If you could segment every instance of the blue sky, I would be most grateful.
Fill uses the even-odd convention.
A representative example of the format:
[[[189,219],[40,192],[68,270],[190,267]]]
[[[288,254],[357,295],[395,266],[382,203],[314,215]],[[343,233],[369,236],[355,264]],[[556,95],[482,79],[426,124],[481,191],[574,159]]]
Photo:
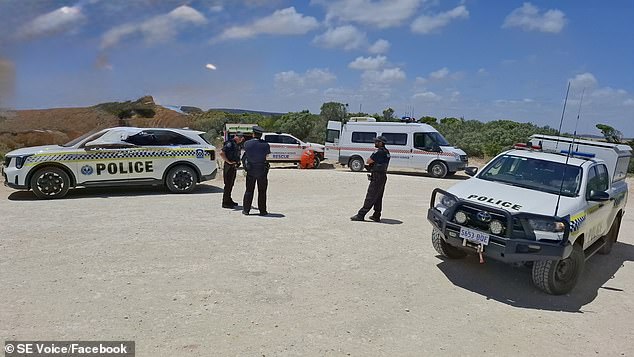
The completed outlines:
[[[617,127],[627,136],[634,137],[634,2],[630,0],[594,1],[554,1],[326,0],[295,1],[279,0],[129,0],[92,0],[70,1],[0,0],[0,107],[33,108],[84,106],[107,101],[133,99],[149,93],[161,104],[198,106],[202,108],[225,107],[283,112],[307,109],[317,114],[323,101],[347,102],[351,111],[379,112],[390,106],[400,115],[444,117],[451,116],[482,120],[508,119],[558,127],[567,83],[572,83],[564,127],[572,133],[583,91],[579,132],[596,133],[595,124],[601,122]]]

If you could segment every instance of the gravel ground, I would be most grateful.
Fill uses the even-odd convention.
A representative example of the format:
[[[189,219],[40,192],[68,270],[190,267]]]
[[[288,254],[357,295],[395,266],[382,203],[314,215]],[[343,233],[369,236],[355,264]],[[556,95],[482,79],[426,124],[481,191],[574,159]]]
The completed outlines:
[[[430,243],[431,227],[425,217],[432,188],[447,188],[465,176],[440,181],[421,174],[389,174],[382,223],[348,221],[362,203],[368,181],[364,175],[341,170],[276,168],[270,172],[269,207],[272,217],[244,216],[239,212],[220,208],[222,185],[219,179],[206,183],[191,195],[173,195],[156,188],[74,190],[66,200],[37,201],[32,194],[0,187],[0,336],[7,340],[136,340],[137,356],[284,355],[402,356],[407,355],[575,355],[634,356],[634,236],[634,215],[625,215],[619,240],[610,256],[595,256],[588,262],[580,284],[567,296],[548,296],[531,286],[529,271],[489,261],[481,266],[475,257],[449,262],[438,257]],[[233,199],[238,200],[244,191],[244,177],[239,176]]]

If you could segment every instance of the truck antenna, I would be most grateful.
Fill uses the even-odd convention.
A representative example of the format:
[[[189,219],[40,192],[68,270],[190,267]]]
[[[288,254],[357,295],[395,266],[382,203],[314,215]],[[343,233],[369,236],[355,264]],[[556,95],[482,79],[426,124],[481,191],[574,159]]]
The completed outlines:
[[[580,116],[581,108],[585,92],[585,87],[582,92],[581,97],[579,104],[579,108],[574,131],[572,142],[567,152],[567,155],[563,172],[556,206],[555,211],[555,217],[557,217],[558,211],[560,204],[561,196],[563,189],[566,171],[568,165],[569,159],[573,151],[574,144],[577,137],[577,132]]]
[[[562,126],[564,118],[565,111],[568,97],[570,86],[570,80],[568,83],[565,99],[563,107],[562,114],[558,131],[558,136],[555,149],[557,149],[559,144]]]

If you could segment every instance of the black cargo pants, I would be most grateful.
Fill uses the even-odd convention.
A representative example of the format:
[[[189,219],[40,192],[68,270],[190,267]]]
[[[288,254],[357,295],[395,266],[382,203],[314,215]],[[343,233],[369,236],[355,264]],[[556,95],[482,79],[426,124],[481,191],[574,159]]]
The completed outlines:
[[[386,183],[387,179],[387,172],[373,172],[372,176],[367,192],[363,207],[359,210],[357,214],[360,217],[364,217],[373,207],[375,212],[374,212],[373,216],[380,218],[382,209],[382,201]]]

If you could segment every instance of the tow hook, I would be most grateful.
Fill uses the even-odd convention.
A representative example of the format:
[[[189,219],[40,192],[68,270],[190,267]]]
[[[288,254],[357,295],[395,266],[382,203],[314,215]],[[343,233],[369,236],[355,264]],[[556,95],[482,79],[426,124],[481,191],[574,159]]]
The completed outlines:
[[[483,258],[483,252],[484,248],[483,244],[479,244],[477,251],[479,255],[479,262],[480,264],[484,264],[485,262]]]

